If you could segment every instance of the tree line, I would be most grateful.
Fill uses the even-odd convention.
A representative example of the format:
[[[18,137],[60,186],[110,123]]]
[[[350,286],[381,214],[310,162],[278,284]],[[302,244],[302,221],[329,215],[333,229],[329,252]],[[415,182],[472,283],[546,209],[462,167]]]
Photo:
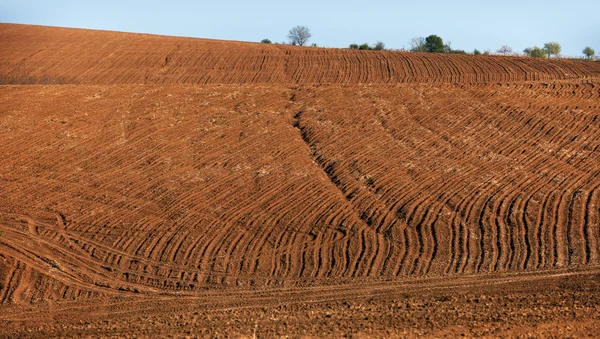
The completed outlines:
[[[450,44],[444,44],[443,39],[436,35],[431,35],[426,38],[421,37],[413,38],[410,43],[411,47],[410,51],[417,52],[444,53],[465,53],[461,50],[453,50],[450,46]],[[559,56],[562,50],[561,45],[557,42],[546,42],[542,48],[536,46],[527,48],[523,50],[524,54],[531,57],[544,58],[549,58],[552,56]],[[496,50],[496,54],[505,55],[511,55],[515,54],[510,46],[505,45]],[[585,47],[582,52],[587,59],[593,59],[595,56],[595,51],[590,47]],[[474,55],[478,55],[482,54],[479,50],[475,49],[473,52]],[[493,54],[489,50],[483,53],[487,55]]]
[[[443,39],[436,35],[431,35],[427,37],[416,37],[410,40],[410,51],[415,52],[437,53],[458,54],[468,54],[463,50],[453,49],[450,42],[444,43]],[[542,58],[549,58],[552,56],[559,56],[562,50],[561,45],[557,42],[546,42],[542,48],[537,46],[529,47],[523,50],[524,54],[531,57]],[[291,45],[303,46],[306,45],[312,36],[308,27],[304,26],[294,26],[289,32],[287,36]],[[385,50],[385,44],[378,40],[375,44],[371,45],[364,43],[360,45],[355,43],[350,44],[348,48],[358,50]],[[496,54],[505,55],[515,55],[514,50],[509,46],[505,45],[496,50]],[[583,55],[590,60],[595,58],[595,50],[588,46],[582,50]],[[483,53],[476,48],[472,54],[477,55],[483,54],[488,55],[493,54],[489,49]],[[264,39],[260,42],[269,44],[272,42],[268,39]],[[317,47],[316,43],[311,46]]]

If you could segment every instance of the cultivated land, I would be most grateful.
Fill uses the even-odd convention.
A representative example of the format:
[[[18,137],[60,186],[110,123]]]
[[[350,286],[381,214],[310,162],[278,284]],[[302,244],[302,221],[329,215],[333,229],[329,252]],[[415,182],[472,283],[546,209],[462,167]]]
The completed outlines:
[[[0,336],[115,336],[306,337],[505,336],[592,336],[600,331],[600,62],[320,49],[44,27],[0,24],[0,101]]]

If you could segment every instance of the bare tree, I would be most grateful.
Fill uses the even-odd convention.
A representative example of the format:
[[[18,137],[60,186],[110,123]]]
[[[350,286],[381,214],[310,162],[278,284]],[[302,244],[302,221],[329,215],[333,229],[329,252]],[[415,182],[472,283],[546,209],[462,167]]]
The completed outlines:
[[[451,41],[448,41],[444,46],[445,53],[451,53],[453,49],[452,50],[451,43],[452,45]]]
[[[385,48],[385,44],[383,42],[379,41],[377,41],[377,42],[373,47],[372,49],[375,50],[384,50]]]
[[[510,46],[504,45],[496,51],[496,53],[504,55],[512,54],[513,53],[513,49]]]
[[[305,26],[296,26],[291,29],[287,37],[290,39],[290,44],[295,45],[304,46],[312,36],[309,29]]]
[[[423,37],[415,37],[410,40],[410,51],[415,52],[426,52],[426,39]]]

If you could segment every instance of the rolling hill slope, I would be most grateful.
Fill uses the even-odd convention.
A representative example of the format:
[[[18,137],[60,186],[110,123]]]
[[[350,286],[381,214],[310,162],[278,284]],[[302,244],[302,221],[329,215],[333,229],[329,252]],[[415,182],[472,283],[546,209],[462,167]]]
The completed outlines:
[[[441,55],[307,48],[4,24],[0,26],[0,75],[8,82],[61,84],[0,85],[0,310],[0,325],[14,335],[35,336],[25,331],[31,321],[40,321],[40,335],[69,335],[64,326],[84,336],[110,331],[103,320],[118,308],[121,334],[148,335],[139,314],[163,319],[177,335],[181,329],[166,317],[183,314],[196,320],[198,308],[219,312],[239,311],[251,318],[256,310],[283,305],[327,305],[341,314],[355,314],[345,302],[378,297],[373,309],[394,318],[389,299],[425,298],[424,306],[450,299],[449,316],[489,323],[503,318],[494,312],[517,306],[507,293],[523,287],[530,312],[540,312],[531,296],[539,292],[546,306],[570,298],[585,305],[590,327],[600,328],[597,321],[600,267],[600,65],[593,62],[502,57]],[[493,293],[497,305],[467,316],[454,310],[470,309],[471,299],[451,299],[464,289],[475,294]],[[443,336],[446,322],[430,323],[426,306],[421,310],[405,308],[405,312]],[[99,320],[89,332],[73,322],[83,319]],[[549,313],[547,321],[566,320],[564,312]],[[522,313],[511,320],[518,324],[533,321]],[[231,326],[226,315],[211,326]],[[334,330],[353,325],[334,323]]]
[[[6,79],[32,77],[37,81],[78,84],[248,84],[336,84],[417,82],[422,83],[483,83],[513,81],[574,79],[600,76],[600,64],[581,61],[563,60],[543,60],[530,58],[512,57],[445,55],[294,47],[285,45],[272,45],[99,31],[5,24],[0,24],[0,75]]]

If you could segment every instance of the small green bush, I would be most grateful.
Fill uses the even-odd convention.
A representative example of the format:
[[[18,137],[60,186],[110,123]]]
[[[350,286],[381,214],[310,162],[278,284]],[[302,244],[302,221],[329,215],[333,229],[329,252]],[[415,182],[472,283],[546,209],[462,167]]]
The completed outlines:
[[[534,47],[530,47],[526,48],[523,52],[527,55],[531,57],[540,58],[544,58],[548,56],[545,50],[539,47],[535,46]]]

